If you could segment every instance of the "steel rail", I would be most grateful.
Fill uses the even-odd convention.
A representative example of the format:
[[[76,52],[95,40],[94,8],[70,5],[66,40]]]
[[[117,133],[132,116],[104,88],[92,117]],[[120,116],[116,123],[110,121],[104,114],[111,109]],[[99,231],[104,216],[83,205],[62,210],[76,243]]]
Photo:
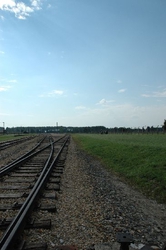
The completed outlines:
[[[31,158],[38,154],[40,152],[41,152],[47,148],[48,148],[52,145],[50,144],[41,149],[33,153],[29,152],[30,153],[32,153],[27,155],[28,154],[26,154],[10,164],[1,168],[0,171],[0,178],[11,171],[12,170],[17,167],[26,162]]]
[[[24,142],[25,141],[30,140],[34,138],[34,135],[33,137],[29,137],[18,139],[11,140],[2,142],[0,144],[0,150],[3,150],[18,143]]]
[[[26,162],[31,158],[38,154],[40,152],[41,152],[47,148],[49,148],[51,145],[51,143],[55,143],[59,141],[65,137],[62,137],[53,142],[50,142],[49,145],[48,145],[37,151],[33,153],[33,151],[35,151],[41,144],[44,139],[37,144],[37,146],[36,146],[31,150],[22,156],[18,158],[9,164],[5,166],[0,169],[0,178],[4,176],[4,175],[8,173],[13,169]]]
[[[6,231],[0,242],[0,249],[3,250],[10,250],[12,245],[14,244],[18,237],[18,235],[24,228],[29,215],[33,209],[35,205],[36,200],[40,195],[50,175],[55,163],[59,157],[59,156],[66,144],[69,138],[68,136],[67,138],[61,147],[51,164],[51,161],[53,156],[54,150],[54,141],[51,145],[51,151],[50,156],[49,156],[44,168],[39,177],[36,183],[18,213]]]
[[[29,151],[23,155],[19,157],[18,158],[7,165],[1,168],[0,170],[2,170],[12,165],[13,164],[14,164],[24,158],[29,155],[39,147],[43,141],[44,141],[45,137],[43,138],[38,142],[36,146],[35,146]]]

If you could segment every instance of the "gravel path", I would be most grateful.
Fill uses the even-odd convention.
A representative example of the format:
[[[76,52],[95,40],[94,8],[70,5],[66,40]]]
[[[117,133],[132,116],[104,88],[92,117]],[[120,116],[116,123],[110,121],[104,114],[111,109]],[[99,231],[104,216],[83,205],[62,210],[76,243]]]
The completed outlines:
[[[130,232],[133,236],[136,243],[154,243],[161,247],[166,239],[166,205],[159,205],[154,201],[149,200],[139,193],[120,181],[120,180],[105,169],[103,167],[99,162],[79,150],[71,138],[67,160],[65,166],[65,170],[62,179],[62,183],[57,206],[57,211],[52,228],[52,233],[50,238],[52,245],[61,245],[74,244],[80,249],[93,249],[92,246],[101,242],[112,242],[116,241],[116,233],[120,231],[123,232]]]

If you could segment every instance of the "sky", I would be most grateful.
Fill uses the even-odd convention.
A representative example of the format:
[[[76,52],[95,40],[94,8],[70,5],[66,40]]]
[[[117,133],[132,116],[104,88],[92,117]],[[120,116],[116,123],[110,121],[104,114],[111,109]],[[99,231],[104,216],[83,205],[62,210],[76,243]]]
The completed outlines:
[[[131,127],[162,126],[166,117],[166,0],[160,0],[28,0],[0,0],[0,128],[5,123],[5,127],[28,126],[70,126],[78,127],[89,126],[105,126],[109,128],[118,127]]]

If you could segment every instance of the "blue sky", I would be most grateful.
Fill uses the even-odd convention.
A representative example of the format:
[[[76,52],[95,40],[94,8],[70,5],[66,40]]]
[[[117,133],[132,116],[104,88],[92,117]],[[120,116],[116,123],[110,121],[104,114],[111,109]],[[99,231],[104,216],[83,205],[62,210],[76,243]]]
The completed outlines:
[[[0,0],[0,127],[4,121],[6,127],[21,126],[55,126],[57,122],[63,126],[93,126],[102,125],[108,127],[122,126],[129,127],[155,126],[162,125],[166,116],[166,0],[160,0],[39,0]]]

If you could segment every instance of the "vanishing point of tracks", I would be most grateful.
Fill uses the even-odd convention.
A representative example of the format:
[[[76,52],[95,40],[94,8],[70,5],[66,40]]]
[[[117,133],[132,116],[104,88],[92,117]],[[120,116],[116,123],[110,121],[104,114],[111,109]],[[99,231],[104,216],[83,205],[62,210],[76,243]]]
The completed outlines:
[[[67,150],[67,146],[69,141],[69,137],[64,135],[54,137],[50,136],[45,136],[29,151],[20,157],[5,166],[0,168],[0,178],[1,182],[0,189],[0,212],[1,216],[0,223],[0,250],[17,249],[21,250],[32,249],[47,249],[47,243],[37,244],[39,243],[31,244],[30,242],[26,242],[24,234],[24,230],[35,228],[51,228],[51,219],[42,220],[38,221],[33,214],[37,210],[45,210],[51,212],[56,211],[55,203],[51,201],[56,199],[56,191],[59,191],[60,187],[60,178],[63,171]]]

